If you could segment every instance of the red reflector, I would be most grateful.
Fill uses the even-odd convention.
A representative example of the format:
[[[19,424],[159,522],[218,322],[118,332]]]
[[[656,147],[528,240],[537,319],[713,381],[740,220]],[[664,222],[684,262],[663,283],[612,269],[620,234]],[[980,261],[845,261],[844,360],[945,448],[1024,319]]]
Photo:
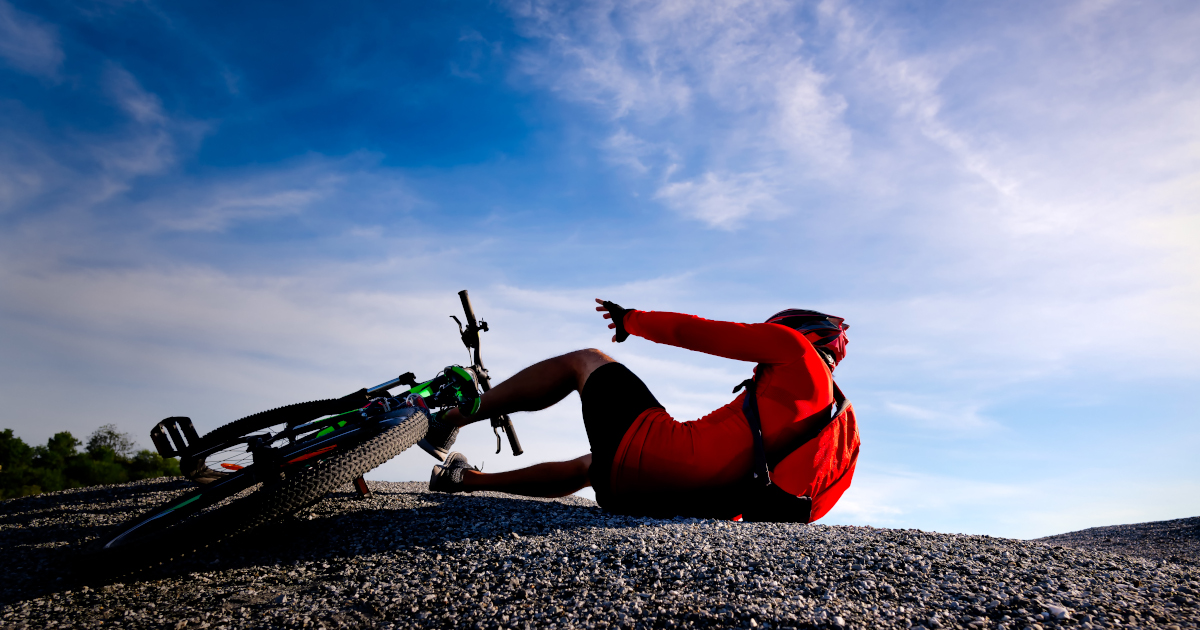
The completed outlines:
[[[334,449],[338,446],[335,444],[301,456],[288,461],[287,463],[292,463],[305,460],[322,454]]]
[[[228,463],[222,463],[220,466],[229,470],[234,470],[234,471],[243,469],[244,467],[240,465]]]

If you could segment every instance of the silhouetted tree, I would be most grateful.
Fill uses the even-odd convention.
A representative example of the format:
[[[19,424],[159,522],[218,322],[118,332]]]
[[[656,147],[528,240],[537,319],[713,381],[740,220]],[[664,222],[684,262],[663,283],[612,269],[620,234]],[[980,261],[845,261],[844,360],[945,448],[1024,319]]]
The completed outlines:
[[[89,438],[87,448],[88,452],[97,452],[102,448],[109,448],[117,457],[128,458],[134,454],[135,442],[128,434],[118,432],[115,424],[106,424],[98,428]]]
[[[181,475],[178,460],[174,458],[163,459],[158,453],[145,449],[134,452],[137,445],[130,436],[117,431],[115,425],[100,426],[89,438],[87,450],[81,453],[78,449],[83,444],[69,432],[60,432],[51,437],[44,446],[29,447],[8,428],[0,432],[0,499],[4,499],[85,486],[120,483],[134,480]]]

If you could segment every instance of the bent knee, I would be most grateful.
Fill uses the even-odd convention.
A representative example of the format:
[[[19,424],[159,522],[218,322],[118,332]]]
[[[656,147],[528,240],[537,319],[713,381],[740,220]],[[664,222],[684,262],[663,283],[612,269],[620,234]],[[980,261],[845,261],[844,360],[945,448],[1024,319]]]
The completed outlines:
[[[596,348],[589,348],[575,351],[563,356],[572,363],[577,379],[577,389],[581,391],[590,374],[596,369],[606,364],[617,362],[611,357]]]
[[[586,362],[594,362],[601,364],[615,362],[613,358],[596,348],[588,348],[575,351],[569,354],[575,357],[579,360]]]

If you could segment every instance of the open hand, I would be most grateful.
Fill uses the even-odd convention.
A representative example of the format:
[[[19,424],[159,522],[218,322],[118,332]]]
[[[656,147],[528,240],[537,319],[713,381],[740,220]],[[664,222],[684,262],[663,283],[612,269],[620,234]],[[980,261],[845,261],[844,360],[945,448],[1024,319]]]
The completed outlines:
[[[625,309],[610,301],[598,299],[594,300],[600,305],[595,309],[599,312],[603,312],[603,317],[612,321],[608,325],[608,329],[614,329],[615,333],[611,340],[614,342],[622,342],[628,337],[629,333],[624,329],[623,318],[627,311],[633,309]]]

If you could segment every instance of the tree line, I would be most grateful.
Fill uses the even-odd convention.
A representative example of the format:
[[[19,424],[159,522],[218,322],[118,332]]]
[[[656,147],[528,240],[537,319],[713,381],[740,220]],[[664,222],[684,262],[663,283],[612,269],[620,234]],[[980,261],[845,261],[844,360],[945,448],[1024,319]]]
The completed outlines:
[[[174,458],[163,458],[156,452],[146,449],[136,450],[136,442],[127,434],[118,432],[115,425],[109,424],[101,427],[90,435],[85,449],[79,450],[84,444],[69,432],[60,432],[51,437],[44,446],[29,446],[10,429],[0,430],[0,500],[73,488],[118,483],[165,476],[181,476],[179,461]]]

